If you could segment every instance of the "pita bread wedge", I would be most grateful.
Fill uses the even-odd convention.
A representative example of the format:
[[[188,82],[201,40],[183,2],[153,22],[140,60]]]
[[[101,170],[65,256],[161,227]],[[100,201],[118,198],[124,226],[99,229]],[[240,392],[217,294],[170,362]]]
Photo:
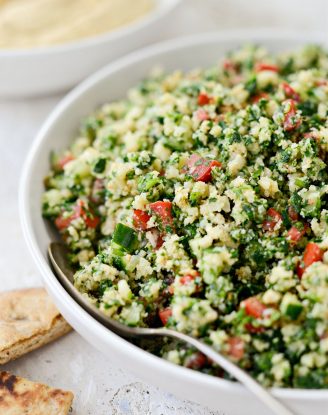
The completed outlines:
[[[0,372],[0,415],[66,415],[69,411],[74,397],[72,392],[52,388],[44,384],[36,383],[14,375],[7,372]]]
[[[63,335],[72,329],[60,314],[43,288],[33,288],[21,290],[0,293],[0,364],[3,364],[11,360],[15,359],[54,340]]]

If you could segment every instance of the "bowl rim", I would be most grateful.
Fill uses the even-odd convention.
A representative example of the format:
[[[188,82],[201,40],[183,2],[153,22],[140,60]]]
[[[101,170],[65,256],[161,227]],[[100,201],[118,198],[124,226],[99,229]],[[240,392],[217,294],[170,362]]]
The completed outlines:
[[[324,35],[320,32],[314,32],[304,35],[294,31],[278,31],[265,28],[260,29],[251,29],[229,30],[181,37],[155,44],[131,53],[107,65],[93,74],[73,89],[56,105],[42,125],[36,137],[33,142],[25,161],[22,172],[19,187],[19,212],[24,238],[31,255],[40,271],[47,289],[52,293],[56,292],[64,306],[69,308],[79,321],[84,321],[84,325],[88,325],[90,332],[96,332],[99,337],[106,337],[118,346],[126,353],[133,353],[136,358],[144,362],[147,367],[151,364],[164,374],[174,375],[176,379],[182,382],[187,379],[206,387],[218,387],[222,390],[244,395],[248,392],[241,384],[178,366],[152,354],[132,344],[113,333],[93,318],[80,306],[75,301],[62,286],[53,273],[42,251],[34,234],[34,228],[30,210],[30,191],[33,186],[32,169],[39,152],[39,147],[57,120],[70,106],[74,106],[81,96],[99,82],[115,73],[125,66],[138,62],[150,57],[159,56],[167,51],[180,50],[197,45],[222,42],[230,40],[240,41],[242,44],[246,41],[256,41],[260,43],[259,39],[271,41],[294,41],[298,41],[305,44],[314,43],[324,44]],[[314,401],[320,399],[328,400],[328,390],[321,389],[271,388],[272,392],[276,397],[293,401],[301,400]]]
[[[17,48],[6,48],[0,49],[0,59],[5,58],[34,57],[41,56],[49,56],[62,53],[78,51],[85,48],[96,46],[100,46],[105,44],[133,34],[141,30],[165,17],[169,13],[175,9],[183,0],[154,0],[155,2],[154,8],[136,20],[117,28],[113,30],[71,41],[56,44],[37,47]]]

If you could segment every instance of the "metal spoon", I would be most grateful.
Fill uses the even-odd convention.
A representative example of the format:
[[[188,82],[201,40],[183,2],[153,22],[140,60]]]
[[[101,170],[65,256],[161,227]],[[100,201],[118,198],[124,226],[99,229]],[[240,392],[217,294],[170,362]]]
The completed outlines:
[[[206,344],[195,338],[177,331],[165,328],[147,328],[129,327],[107,316],[91,303],[74,287],[73,280],[74,273],[68,264],[67,259],[67,248],[61,243],[54,242],[49,245],[48,252],[49,258],[58,278],[64,287],[75,300],[90,314],[98,321],[118,335],[128,339],[131,338],[152,337],[156,336],[169,337],[183,341],[193,346],[217,364],[241,383],[252,392],[276,415],[295,415],[292,411],[288,409],[279,401],[271,395],[269,391],[264,388],[248,374],[238,366]]]

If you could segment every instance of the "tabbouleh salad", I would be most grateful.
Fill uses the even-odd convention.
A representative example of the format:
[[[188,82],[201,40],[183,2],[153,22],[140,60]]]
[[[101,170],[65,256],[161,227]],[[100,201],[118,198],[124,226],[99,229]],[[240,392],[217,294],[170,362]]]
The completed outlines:
[[[309,46],[296,52],[273,56],[261,47],[246,46],[229,54],[220,64],[208,69],[166,74],[157,72],[130,91],[126,99],[106,104],[84,122],[78,136],[68,150],[51,156],[51,170],[45,181],[46,190],[43,196],[43,216],[53,221],[70,251],[70,259],[76,268],[75,287],[106,314],[130,326],[167,326],[200,338],[235,361],[265,386],[316,388],[328,388],[328,144],[328,53],[317,46]],[[187,345],[168,343],[158,353],[171,362],[219,376],[227,376],[204,356]]]

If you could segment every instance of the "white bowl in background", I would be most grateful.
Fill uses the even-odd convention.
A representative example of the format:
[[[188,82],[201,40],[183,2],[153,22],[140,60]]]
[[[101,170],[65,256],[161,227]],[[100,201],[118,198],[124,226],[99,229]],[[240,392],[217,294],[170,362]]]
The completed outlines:
[[[152,67],[159,64],[167,70],[186,69],[214,64],[225,52],[246,42],[257,42],[267,47],[273,52],[294,48],[310,42],[324,43],[325,39],[321,34],[305,35],[258,30],[260,31],[238,31],[190,37],[162,43],[136,52],[100,70],[68,94],[56,108],[43,125],[28,155],[20,185],[20,213],[24,234],[31,253],[42,275],[46,288],[61,312],[71,325],[90,343],[108,358],[117,362],[123,367],[134,372],[147,381],[164,388],[177,395],[220,410],[228,415],[252,414],[269,415],[269,411],[249,392],[239,384],[177,366],[136,347],[111,332],[95,320],[74,301],[57,280],[50,267],[47,258],[47,246],[55,236],[54,231],[42,218],[40,201],[43,190],[43,178],[49,170],[49,152],[54,149],[66,148],[72,140],[82,118],[90,113],[103,103],[124,97],[127,90],[148,74]],[[282,400],[299,415],[310,415],[326,413],[328,405],[328,390],[273,389],[274,395]]]
[[[169,26],[172,15],[181,0],[156,0],[154,9],[138,20],[115,30],[99,35],[82,39],[78,41],[43,47],[20,49],[0,49],[0,96],[9,97],[35,96],[55,93],[67,90],[104,65],[142,46],[163,39]]]

